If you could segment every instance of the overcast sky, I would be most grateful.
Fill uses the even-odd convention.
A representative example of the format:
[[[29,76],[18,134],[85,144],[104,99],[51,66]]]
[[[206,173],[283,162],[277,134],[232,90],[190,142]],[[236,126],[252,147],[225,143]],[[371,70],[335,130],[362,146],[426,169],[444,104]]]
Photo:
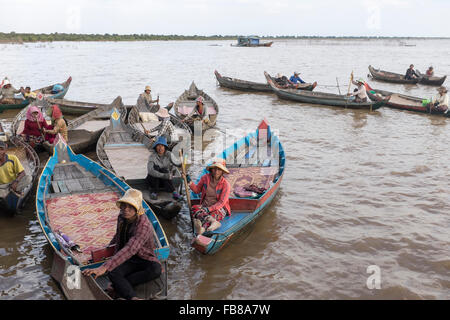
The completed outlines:
[[[450,0],[283,0],[120,0],[79,0],[75,1],[33,0],[0,0],[2,15],[0,22],[0,32],[69,33],[168,34],[191,35],[223,35],[250,34],[274,36],[278,35],[361,36],[417,36],[450,37]]]

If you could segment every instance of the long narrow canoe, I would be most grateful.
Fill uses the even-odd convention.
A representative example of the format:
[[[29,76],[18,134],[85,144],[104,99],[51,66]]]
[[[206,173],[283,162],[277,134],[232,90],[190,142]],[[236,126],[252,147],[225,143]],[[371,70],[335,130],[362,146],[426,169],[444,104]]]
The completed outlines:
[[[230,203],[232,213],[221,221],[221,227],[213,231],[207,231],[193,243],[194,248],[205,254],[213,254],[219,250],[226,244],[259,218],[274,198],[280,187],[285,167],[285,153],[279,138],[272,132],[266,120],[263,120],[255,131],[242,138],[223,151],[218,157],[226,160],[227,167],[231,174],[224,174],[231,186]],[[266,190],[262,193],[258,194],[244,189],[251,184]],[[200,204],[200,196],[191,192],[192,204]],[[198,179],[197,184],[203,174],[209,174],[205,168]]]
[[[80,270],[98,267],[106,260],[92,261],[92,251],[105,248],[110,242],[116,231],[116,225],[119,212],[115,202],[131,187],[111,172],[92,160],[80,154],[76,154],[60,138],[54,149],[53,155],[48,160],[39,179],[36,194],[36,206],[37,218],[48,242],[53,250],[53,262],[51,275],[59,284],[68,300],[107,300],[112,299],[105,290],[109,283],[107,276],[98,277],[95,281],[92,276],[87,277],[80,274]],[[136,288],[139,297],[146,299],[152,298],[158,293],[163,297],[167,295],[167,259],[170,251],[167,238],[158,219],[144,200],[142,204],[153,227],[153,234],[157,248],[155,252],[162,265],[163,272],[160,277],[146,284],[141,285]],[[80,247],[81,252],[76,251],[66,248],[55,235],[58,230],[67,236]]]
[[[386,106],[389,107],[402,110],[407,110],[422,113],[426,113],[438,115],[446,117],[450,117],[450,112],[444,113],[434,110],[428,111],[426,107],[422,103],[425,99],[423,98],[400,94],[388,91],[375,89],[371,88],[366,82],[367,93],[370,99],[375,102],[384,101]]]
[[[111,105],[109,104],[98,103],[70,100],[64,99],[50,98],[46,98],[49,104],[57,104],[61,110],[64,115],[77,115],[75,116],[83,115],[87,113],[96,109]],[[132,105],[125,105],[126,109],[131,109]]]
[[[215,75],[218,82],[220,86],[232,89],[239,90],[247,91],[264,92],[272,92],[271,87],[266,83],[261,83],[243,80],[229,77],[223,76],[215,69]]]
[[[173,107],[176,116],[183,120],[192,111],[196,104],[196,100],[198,96],[203,96],[204,100],[204,104],[206,108],[208,108],[209,117],[209,121],[207,123],[202,120],[202,132],[214,127],[216,123],[217,117],[219,113],[219,108],[217,103],[206,93],[204,91],[197,88],[194,82],[192,82],[188,90],[185,90],[175,102]],[[194,134],[194,121],[189,120],[186,122]]]
[[[412,79],[405,79],[405,75],[386,71],[382,70],[376,69],[370,65],[368,66],[369,70],[374,80],[382,81],[386,82],[402,84],[417,84],[420,80],[420,78]]]
[[[42,94],[44,98],[60,98],[62,99],[66,94],[70,86],[73,77],[69,77],[65,82],[59,83],[57,83],[63,86],[63,90],[57,93],[52,93],[52,90],[55,84],[51,85],[38,89],[32,91],[38,95],[38,94]],[[30,100],[26,99],[16,99],[16,104],[0,104],[0,113],[8,109],[21,109],[27,106],[30,102]]]
[[[155,200],[150,198],[149,185],[146,180],[147,174],[147,162],[152,151],[153,139],[151,139],[140,131],[136,130],[129,125],[124,124],[117,110],[113,109],[111,115],[111,123],[103,132],[98,140],[96,148],[97,157],[103,166],[110,170],[133,187],[138,189],[143,192],[143,197],[156,213],[167,219],[171,219],[177,215],[180,211],[182,206],[181,202],[173,199],[171,193],[162,191],[158,193],[158,199]],[[181,195],[181,175],[178,169],[174,167],[173,178],[174,187]]]
[[[375,110],[381,107],[384,103],[383,101],[377,102],[371,102],[373,101],[359,103],[351,101],[348,96],[328,93],[318,92],[313,92],[291,89],[280,89],[276,87],[271,79],[265,71],[267,81],[279,98],[294,101],[305,103],[324,105],[347,108],[352,109],[362,109]]]
[[[299,83],[297,87],[295,88],[287,88],[287,89],[298,90],[313,91],[316,86],[317,86],[317,82],[313,82],[315,83]],[[266,78],[266,80],[268,76],[272,81],[273,85],[279,89],[286,89],[286,88],[281,87],[275,80],[275,78],[271,76],[266,72],[264,72]],[[271,87],[270,84],[269,87]]]
[[[26,201],[30,194],[33,184],[37,177],[40,165],[40,161],[38,156],[34,149],[18,137],[11,137],[9,140],[9,147],[7,150],[7,154],[11,154],[16,155],[22,165],[27,176],[31,177],[30,182],[22,192],[21,194],[13,192],[11,192],[4,198],[0,198],[0,209],[8,211],[12,215],[16,214],[24,206]]]
[[[162,121],[159,121],[157,116],[147,107],[140,108],[136,105],[131,107],[127,120],[128,124],[134,129],[144,134],[144,129],[150,131],[160,125]],[[171,123],[172,123],[175,129],[175,141],[168,141],[169,147],[172,148],[183,139],[184,139],[192,134],[191,128],[184,122],[181,121],[178,117],[173,115],[169,113]],[[159,131],[149,132],[149,137],[152,138],[159,134]],[[170,109],[174,104],[169,104],[165,109]]]
[[[418,82],[421,84],[436,86],[441,86],[445,81],[447,76],[437,77],[439,76],[428,76],[425,74],[421,74],[417,69],[416,71],[421,77],[420,81]]]

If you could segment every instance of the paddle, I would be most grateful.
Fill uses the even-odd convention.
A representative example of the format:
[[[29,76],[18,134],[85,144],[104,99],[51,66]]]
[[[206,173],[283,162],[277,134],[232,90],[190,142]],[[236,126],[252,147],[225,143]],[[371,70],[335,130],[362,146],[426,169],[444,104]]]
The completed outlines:
[[[183,158],[183,152],[181,148],[179,152],[182,168],[184,184],[186,192],[186,197],[188,205],[192,231],[194,234],[194,228],[193,221],[191,213],[192,208],[190,196],[189,187],[186,176],[186,166],[187,156],[184,156]]]
[[[351,85],[353,78],[353,69],[350,76],[350,79],[348,87],[347,97],[346,101],[345,108],[347,108],[347,105],[349,101],[349,97]]]

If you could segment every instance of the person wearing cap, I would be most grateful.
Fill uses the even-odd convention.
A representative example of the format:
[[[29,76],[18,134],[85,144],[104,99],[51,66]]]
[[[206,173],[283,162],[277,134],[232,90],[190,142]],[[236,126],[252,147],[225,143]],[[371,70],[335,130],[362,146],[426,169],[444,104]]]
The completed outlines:
[[[147,85],[145,88],[144,92],[140,94],[137,100],[137,106],[139,110],[146,110],[150,109],[150,112],[155,112],[159,107],[158,102],[159,104],[159,98],[155,100],[152,100],[151,91],[151,87]],[[157,104],[155,106],[154,102],[155,103]]]
[[[434,96],[431,102],[427,106],[427,108],[428,112],[435,111],[441,113],[448,113],[449,98],[448,96],[446,87],[442,86],[441,86],[436,90],[438,90],[438,94]]]
[[[5,198],[11,191],[19,194],[31,183],[32,179],[30,175],[27,175],[19,159],[13,154],[7,154],[7,145],[4,141],[0,141],[0,198]]]
[[[294,86],[295,86],[295,84],[289,80],[286,76],[284,76],[280,73],[278,73],[274,80],[278,87],[283,88],[288,88]]]
[[[210,122],[209,121],[209,115],[207,106],[205,106],[204,101],[204,97],[202,96],[198,96],[196,100],[196,104],[193,109],[182,121],[183,122],[189,122],[194,120],[199,119],[206,123]]]
[[[294,72],[293,76],[290,77],[289,81],[296,87],[298,87],[298,84],[303,84],[306,82],[302,80],[299,76],[299,72]]]
[[[158,191],[165,190],[163,191],[172,192],[174,199],[178,200],[180,196],[175,190],[172,180],[173,165],[177,166],[181,165],[168,149],[166,138],[160,135],[152,146],[153,151],[150,154],[147,164],[147,170],[148,174],[146,179],[149,184],[150,197],[152,200],[156,200],[158,196]]]
[[[55,137],[60,133],[66,143],[68,143],[68,131],[67,124],[63,117],[63,115],[57,104],[53,105],[47,110],[47,114],[52,117],[52,125],[53,129],[43,129],[44,133],[52,135]],[[50,141],[46,141],[45,143],[50,145],[54,142],[50,143]]]
[[[157,139],[162,136],[164,136],[168,142],[170,145],[170,143],[175,141],[176,139],[175,133],[175,129],[170,119],[169,111],[165,108],[161,108],[161,106],[155,114],[158,118],[161,123],[150,131],[145,129],[145,133],[148,135],[154,132],[157,132],[156,139]]]
[[[408,68],[406,72],[405,77],[406,80],[410,80],[415,79],[421,77],[415,72],[414,67],[414,66],[412,63],[409,68]]]
[[[111,246],[115,245],[115,253],[111,258],[98,268],[83,270],[83,275],[88,276],[95,274],[95,278],[107,273],[112,284],[112,288],[120,298],[130,300],[139,300],[133,287],[143,283],[146,283],[157,278],[161,275],[161,265],[155,253],[156,248],[153,228],[142,206],[143,197],[141,191],[134,189],[128,189],[125,193],[116,203],[120,211],[117,221],[116,232],[109,245]]]
[[[42,144],[46,139],[49,143],[53,143],[54,136],[47,134],[44,137],[44,133],[43,129],[51,130],[52,126],[48,124],[40,110],[37,106],[32,105],[28,109],[26,113],[26,118],[23,131],[20,133],[26,142],[33,146],[37,144]]]
[[[221,159],[217,159],[205,169],[210,172],[202,176],[197,184],[190,182],[188,187],[195,193],[201,193],[200,205],[193,205],[191,213],[197,235],[201,235],[206,231],[213,231],[219,228],[221,225],[220,221],[227,215],[231,215],[231,210],[229,200],[231,189],[229,182],[225,179],[224,174],[229,174],[229,170],[227,169],[225,160]],[[188,182],[190,181],[189,175],[185,175]]]
[[[8,79],[4,79],[3,81],[3,85],[0,90],[0,103],[3,104],[16,104],[15,94],[21,93],[22,92],[23,94],[24,90],[22,86],[20,89],[16,89],[13,87]]]
[[[354,95],[354,102],[360,103],[367,102],[368,100],[368,98],[366,90],[365,83],[363,79],[359,79],[355,81],[354,82],[352,78],[352,83],[358,87],[354,90],[354,92],[349,94],[352,98]]]
[[[426,75],[429,76],[433,76],[434,74],[434,70],[432,66],[430,66],[426,72]]]

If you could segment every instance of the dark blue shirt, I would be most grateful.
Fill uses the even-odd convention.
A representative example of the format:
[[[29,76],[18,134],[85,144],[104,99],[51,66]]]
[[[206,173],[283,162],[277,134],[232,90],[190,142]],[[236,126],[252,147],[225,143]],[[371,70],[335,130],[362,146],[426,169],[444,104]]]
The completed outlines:
[[[296,84],[298,83],[296,82],[299,82],[303,84],[304,83],[305,83],[299,76],[295,77],[295,75],[294,75],[290,77],[290,81]]]

